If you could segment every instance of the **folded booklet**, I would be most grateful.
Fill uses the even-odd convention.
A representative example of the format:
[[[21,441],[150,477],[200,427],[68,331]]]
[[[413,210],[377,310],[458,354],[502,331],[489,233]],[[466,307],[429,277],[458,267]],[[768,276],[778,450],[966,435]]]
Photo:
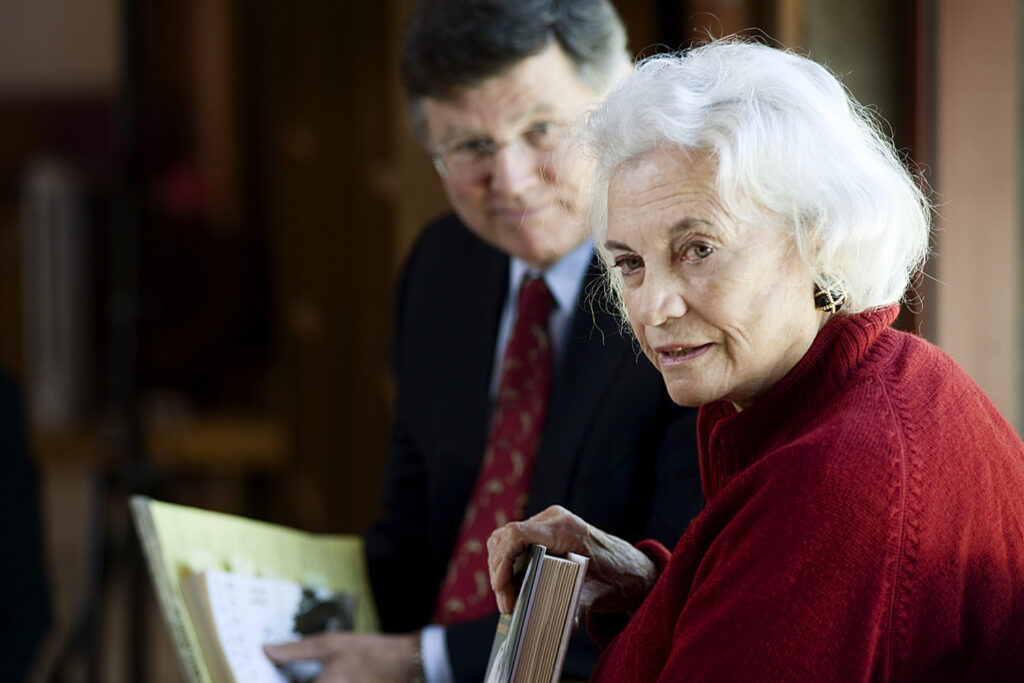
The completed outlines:
[[[327,630],[379,631],[379,623],[367,574],[361,538],[354,536],[314,534],[241,517],[161,502],[142,496],[132,497],[131,510],[162,611],[189,683],[284,683],[308,677],[301,666],[283,670],[274,666],[261,650],[264,643],[293,640],[307,634]]]
[[[581,590],[589,559],[571,552],[564,558],[548,555],[544,545],[533,545],[517,559],[512,574],[523,579],[513,614],[501,614],[498,623],[485,679],[486,683],[532,683],[546,681],[559,682],[570,637],[573,633]]]

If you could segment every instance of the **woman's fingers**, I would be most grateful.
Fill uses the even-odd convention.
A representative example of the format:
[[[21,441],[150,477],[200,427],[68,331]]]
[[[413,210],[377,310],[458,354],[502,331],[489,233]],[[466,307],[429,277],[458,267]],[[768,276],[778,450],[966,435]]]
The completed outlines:
[[[500,612],[509,613],[515,608],[516,587],[511,573],[516,558],[532,544],[542,544],[553,554],[578,553],[588,557],[590,562],[581,605],[584,612],[594,609],[601,611],[632,611],[646,596],[656,579],[656,571],[652,561],[629,543],[592,526],[562,507],[552,506],[526,520],[507,524],[493,532],[487,542],[490,580]]]
[[[491,584],[497,601],[499,612],[507,614],[512,612],[514,608],[516,598],[515,587],[511,579],[511,570],[512,564],[511,560],[503,560],[498,567],[490,567]]]
[[[524,521],[509,523],[494,531],[488,539],[488,565],[492,589],[495,593],[500,612],[509,613],[514,608],[516,593],[512,575],[512,567],[516,558],[532,544],[545,545],[551,553],[562,554],[569,552],[585,552],[580,540],[582,528],[585,537],[586,523],[561,506],[553,506]]]
[[[583,611],[632,611],[645,598],[657,577],[653,562],[628,542],[594,527],[561,506],[553,506],[524,521],[509,523],[493,532],[488,540],[488,562],[491,583],[500,611],[508,614],[515,607],[516,587],[511,573],[516,558],[532,544],[543,544],[551,554],[579,553],[591,559],[580,605]]]

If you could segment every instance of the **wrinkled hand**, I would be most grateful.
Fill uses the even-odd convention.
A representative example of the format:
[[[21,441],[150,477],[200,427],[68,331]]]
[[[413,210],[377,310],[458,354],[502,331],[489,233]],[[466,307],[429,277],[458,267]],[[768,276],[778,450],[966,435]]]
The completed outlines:
[[[317,660],[323,664],[322,674],[316,679],[317,683],[396,682],[407,683],[412,673],[414,650],[420,634],[396,635],[372,634],[345,632],[331,632],[306,637],[299,641],[277,645],[265,645],[264,649],[269,658],[278,664],[299,660]]]
[[[578,553],[590,559],[580,601],[580,610],[583,615],[593,612],[628,613],[634,611],[649,593],[657,577],[655,565],[648,557],[624,540],[601,531],[560,506],[553,506],[524,521],[509,523],[493,532],[488,540],[490,580],[501,612],[510,613],[514,608],[516,596],[512,575],[512,566],[515,558],[531,544],[543,544],[551,554]]]

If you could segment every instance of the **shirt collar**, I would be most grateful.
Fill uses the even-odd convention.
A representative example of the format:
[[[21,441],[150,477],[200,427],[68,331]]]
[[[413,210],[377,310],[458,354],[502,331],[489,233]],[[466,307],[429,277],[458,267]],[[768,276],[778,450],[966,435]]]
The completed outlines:
[[[589,265],[593,250],[592,242],[588,237],[586,240],[541,274],[553,296],[560,311],[572,311],[579,295],[584,275]],[[524,275],[528,273],[537,273],[517,257],[510,260],[509,277],[509,291],[511,295],[516,295]]]

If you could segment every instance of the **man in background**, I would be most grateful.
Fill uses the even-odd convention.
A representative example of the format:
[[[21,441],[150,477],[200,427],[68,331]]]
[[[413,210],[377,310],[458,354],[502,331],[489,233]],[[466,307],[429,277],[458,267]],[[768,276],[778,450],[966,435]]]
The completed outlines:
[[[672,405],[656,370],[642,360],[598,294],[600,272],[580,205],[587,174],[583,156],[571,146],[571,128],[580,116],[631,70],[622,23],[607,0],[423,0],[408,19],[401,48],[402,80],[414,133],[431,155],[454,212],[427,226],[409,258],[399,286],[395,335],[396,418],[389,453],[384,517],[366,534],[366,555],[383,628],[390,635],[330,634],[267,650],[274,660],[319,659],[324,665],[322,680],[482,680],[498,613],[487,579],[485,538],[498,526],[559,503],[626,540],[654,537],[672,546],[701,506],[694,433],[695,412]],[[565,677],[586,679],[598,652],[583,633],[575,635],[566,660]]]

